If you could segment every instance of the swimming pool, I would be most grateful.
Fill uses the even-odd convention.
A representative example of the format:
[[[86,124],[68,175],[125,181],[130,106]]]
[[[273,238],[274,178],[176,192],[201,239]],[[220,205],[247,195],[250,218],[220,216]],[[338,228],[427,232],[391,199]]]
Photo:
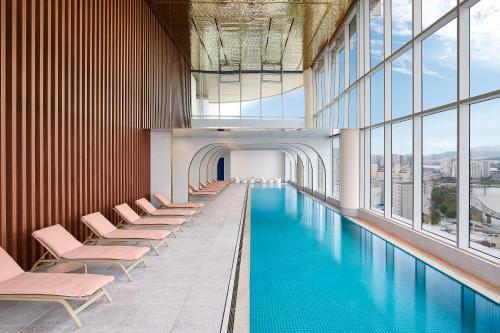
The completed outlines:
[[[500,309],[499,305],[363,228],[288,185],[260,186],[251,186],[250,276],[250,332],[460,332],[500,332]]]

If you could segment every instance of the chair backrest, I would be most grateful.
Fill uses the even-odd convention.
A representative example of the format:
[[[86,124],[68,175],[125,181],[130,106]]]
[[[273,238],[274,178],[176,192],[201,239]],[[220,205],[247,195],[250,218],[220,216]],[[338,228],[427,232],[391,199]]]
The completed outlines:
[[[172,203],[171,202],[168,197],[164,195],[161,193],[157,193],[154,195],[156,199],[160,201],[164,206],[167,206]]]
[[[60,258],[63,254],[75,249],[84,245],[75,238],[65,229],[61,225],[57,224],[52,226],[35,231],[32,235],[50,252]]]
[[[110,221],[106,219],[106,217],[99,212],[96,212],[91,214],[86,215],[81,218],[81,221],[87,225],[97,236],[101,237],[117,229]]]
[[[145,198],[141,198],[135,201],[135,203],[142,209],[147,213],[150,214],[157,210],[157,208]]]
[[[141,218],[127,203],[123,203],[114,207],[115,211],[127,222],[131,223],[140,219]]]
[[[23,273],[23,270],[17,263],[4,249],[0,247],[0,283],[8,280]]]

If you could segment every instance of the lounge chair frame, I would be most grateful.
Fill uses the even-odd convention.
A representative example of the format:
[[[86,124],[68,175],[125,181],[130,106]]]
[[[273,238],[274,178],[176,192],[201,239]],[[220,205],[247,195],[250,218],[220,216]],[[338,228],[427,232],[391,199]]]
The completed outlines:
[[[36,240],[42,244],[46,251],[42,256],[33,266],[30,271],[34,272],[44,265],[55,265],[59,263],[81,263],[84,268],[84,272],[87,273],[87,264],[111,264],[119,267],[130,282],[133,280],[129,272],[142,263],[145,267],[150,267],[143,257],[130,261],[126,260],[104,259],[69,259],[63,258],[59,256],[51,249],[49,245],[39,238],[34,235],[33,236]],[[124,263],[132,263],[127,267],[125,267]]]
[[[175,218],[184,218],[185,220],[183,224],[184,225],[185,223],[185,226],[189,226],[189,224],[192,220],[192,217],[197,215],[197,211],[194,209],[189,209],[192,211],[194,210],[195,212],[193,216],[177,215],[150,215],[141,205],[137,204],[135,204],[139,207],[140,211],[138,215],[141,217],[153,217],[160,218],[164,217]],[[182,228],[177,227],[176,231],[183,231]],[[168,208],[167,206],[167,209],[174,209],[172,208]],[[177,209],[176,207],[176,210],[183,210],[181,209]],[[182,226],[181,224],[180,227]]]
[[[177,237],[176,236],[175,232],[180,231],[178,232],[182,232],[182,225],[178,225],[175,227],[174,225],[162,224],[149,224],[139,225],[133,224],[128,222],[124,216],[114,207],[113,206],[113,211],[115,211],[119,217],[121,219],[120,220],[117,225],[117,228],[130,229],[136,228],[151,229],[151,228],[155,229],[157,228],[162,229],[166,229],[170,231],[173,238]],[[161,218],[161,216],[147,216],[150,217]],[[143,216],[144,215],[138,214],[139,216]]]
[[[159,257],[160,255],[159,248],[163,246],[168,247],[167,239],[166,238],[159,240],[152,240],[141,238],[106,238],[99,236],[99,234],[91,225],[86,223],[82,217],[81,221],[91,230],[91,234],[89,236],[84,242],[84,244],[94,245],[99,244],[103,244],[115,242],[129,242],[146,243]]]
[[[61,304],[65,309],[71,317],[75,323],[77,327],[81,327],[81,322],[78,317],[78,314],[92,304],[104,296],[110,304],[112,302],[112,298],[104,287],[102,287],[93,294],[89,296],[85,297],[66,297],[54,295],[22,295],[18,294],[6,295],[0,295],[0,300],[11,301],[21,301],[44,302],[53,302]],[[68,300],[85,301],[82,305],[75,309],[69,304]]]

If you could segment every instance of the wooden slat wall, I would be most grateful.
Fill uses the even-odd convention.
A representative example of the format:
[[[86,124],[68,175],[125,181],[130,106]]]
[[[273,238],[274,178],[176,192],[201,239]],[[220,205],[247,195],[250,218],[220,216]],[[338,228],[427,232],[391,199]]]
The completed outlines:
[[[189,68],[161,28],[147,5],[141,0],[0,0],[0,243],[24,268],[28,268],[41,254],[41,248],[35,244],[31,236],[33,230],[59,223],[82,241],[89,233],[79,221],[80,216],[98,210],[111,218],[113,205],[125,202],[132,203],[138,197],[149,195],[149,132],[142,128],[171,127],[172,94],[188,94],[182,90],[168,89],[169,85],[176,86],[169,79],[172,67],[181,68],[189,75]]]

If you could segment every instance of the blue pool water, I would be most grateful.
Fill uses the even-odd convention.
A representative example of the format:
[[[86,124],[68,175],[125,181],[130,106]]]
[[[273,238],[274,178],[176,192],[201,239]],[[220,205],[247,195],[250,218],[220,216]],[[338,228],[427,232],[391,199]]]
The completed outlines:
[[[346,218],[288,186],[251,186],[250,318],[250,329],[251,333],[266,332],[500,332],[500,306],[469,288],[366,230]]]

